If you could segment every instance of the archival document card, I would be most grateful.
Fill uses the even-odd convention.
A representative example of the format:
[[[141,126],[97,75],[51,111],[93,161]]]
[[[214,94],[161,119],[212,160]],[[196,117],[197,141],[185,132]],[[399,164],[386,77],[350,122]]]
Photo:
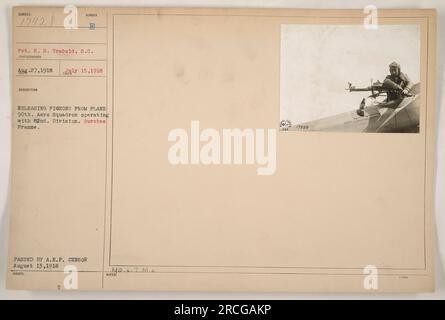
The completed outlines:
[[[126,290],[342,292],[418,292],[434,290],[433,230],[436,10],[338,10],[67,7],[14,7],[12,14],[12,156],[11,217],[7,288],[37,290]]]

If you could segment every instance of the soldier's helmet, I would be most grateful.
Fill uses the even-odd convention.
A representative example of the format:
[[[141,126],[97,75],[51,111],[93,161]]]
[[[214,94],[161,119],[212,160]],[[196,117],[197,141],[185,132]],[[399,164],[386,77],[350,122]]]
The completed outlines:
[[[401,69],[400,67],[400,64],[399,64],[396,62],[392,62],[389,66],[390,71],[392,68],[398,69],[397,70],[399,74]]]

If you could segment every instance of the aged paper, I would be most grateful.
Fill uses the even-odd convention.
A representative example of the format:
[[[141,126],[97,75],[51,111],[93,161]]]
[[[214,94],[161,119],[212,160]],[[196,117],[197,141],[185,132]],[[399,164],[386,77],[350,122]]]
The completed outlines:
[[[436,15],[434,10],[378,10],[378,25],[367,24],[363,10],[111,8],[14,7],[13,12],[12,82],[13,86],[12,202],[7,286],[11,289],[40,290],[165,290],[356,292],[418,292],[434,290],[433,223]]]

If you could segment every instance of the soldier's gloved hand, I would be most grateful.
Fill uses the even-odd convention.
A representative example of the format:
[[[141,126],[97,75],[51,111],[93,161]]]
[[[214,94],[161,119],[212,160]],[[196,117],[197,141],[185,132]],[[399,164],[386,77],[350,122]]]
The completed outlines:
[[[405,89],[402,91],[404,95],[409,95],[409,91],[406,89]]]

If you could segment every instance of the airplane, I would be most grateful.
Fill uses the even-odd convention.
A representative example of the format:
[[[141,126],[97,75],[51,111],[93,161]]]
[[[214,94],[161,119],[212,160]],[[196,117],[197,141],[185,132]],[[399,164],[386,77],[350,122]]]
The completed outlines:
[[[304,123],[292,125],[289,120],[282,120],[280,124],[280,130],[285,131],[305,131],[372,132],[376,132],[419,133],[420,87],[420,83],[417,83],[411,87],[408,94],[397,100],[387,101],[387,93],[393,89],[378,81],[373,84],[371,79],[371,86],[363,88],[357,88],[349,83],[348,92],[359,91],[371,91],[372,94],[362,100],[358,109]]]

